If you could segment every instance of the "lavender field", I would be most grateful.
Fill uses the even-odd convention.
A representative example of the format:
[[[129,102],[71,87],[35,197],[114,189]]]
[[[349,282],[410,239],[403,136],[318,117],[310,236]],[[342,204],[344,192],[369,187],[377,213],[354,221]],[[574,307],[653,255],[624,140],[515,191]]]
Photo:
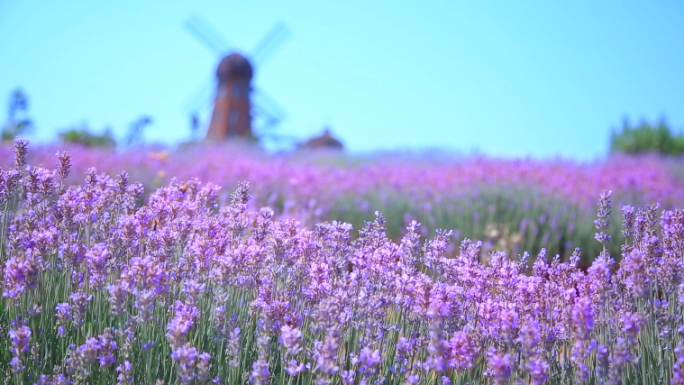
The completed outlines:
[[[130,180],[144,184],[143,202],[155,191],[173,180],[211,182],[222,187],[217,197],[220,204],[226,204],[240,181],[251,181],[251,208],[270,207],[279,219],[295,219],[309,228],[320,222],[336,220],[350,223],[357,229],[374,219],[374,211],[381,211],[385,217],[388,236],[397,242],[405,233],[413,219],[421,223],[420,234],[425,237],[440,229],[454,229],[454,236],[447,252],[453,254],[461,240],[466,238],[483,240],[483,257],[496,248],[514,255],[527,251],[534,254],[545,248],[550,255],[560,254],[566,260],[577,246],[582,248],[584,268],[603,248],[594,241],[596,200],[602,190],[611,189],[617,208],[625,205],[642,206],[659,203],[662,209],[684,208],[684,170],[680,162],[650,156],[630,157],[613,157],[605,161],[583,163],[561,160],[510,160],[475,157],[453,158],[392,154],[383,156],[351,157],[338,154],[302,154],[268,155],[256,149],[226,144],[218,146],[199,146],[176,152],[148,149],[124,152],[69,146],[36,148],[28,154],[28,163],[52,168],[56,164],[54,153],[66,150],[73,156],[73,170],[63,183],[81,185],[89,167],[113,176],[124,170],[128,172]],[[14,156],[12,147],[0,146],[0,168],[13,168]],[[608,233],[615,237],[620,235],[620,212],[616,210]],[[620,259],[620,246],[616,242],[607,246],[616,259]]]
[[[538,384],[684,384],[684,283],[684,182],[678,160],[653,157],[616,157],[596,163],[478,158],[347,157],[332,155],[271,155],[236,147],[201,147],[172,152],[147,150],[125,153],[79,148],[34,147],[19,139],[13,147],[0,147],[0,255],[3,299],[0,305],[0,375],[7,384]]]

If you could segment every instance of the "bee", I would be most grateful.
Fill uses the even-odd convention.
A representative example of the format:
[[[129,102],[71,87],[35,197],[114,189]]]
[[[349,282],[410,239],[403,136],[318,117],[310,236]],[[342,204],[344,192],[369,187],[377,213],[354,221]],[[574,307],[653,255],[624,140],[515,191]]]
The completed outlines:
[[[153,219],[152,222],[152,227],[153,231],[156,231],[160,221],[157,219]]]
[[[187,183],[183,183],[179,188],[179,192],[180,190],[183,194],[184,193],[187,191],[188,187]]]

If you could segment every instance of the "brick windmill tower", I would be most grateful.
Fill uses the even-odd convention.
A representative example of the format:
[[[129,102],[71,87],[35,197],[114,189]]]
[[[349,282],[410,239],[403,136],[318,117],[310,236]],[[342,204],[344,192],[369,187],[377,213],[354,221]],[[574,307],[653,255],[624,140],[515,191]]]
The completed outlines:
[[[206,136],[206,140],[221,141],[231,138],[249,138],[253,136],[252,130],[251,101],[250,97],[251,89],[251,82],[253,75],[253,67],[247,58],[237,53],[231,53],[223,58],[219,64],[216,72],[217,82],[217,87],[212,116]]]
[[[186,23],[186,29],[194,35],[197,39],[214,52],[223,55],[216,70],[216,85],[213,97],[213,110],[205,138],[208,141],[217,142],[232,139],[251,139],[270,136],[265,131],[277,125],[284,116],[282,109],[261,90],[255,90],[252,85],[254,70],[253,62],[263,64],[264,60],[274,49],[276,44],[282,42],[287,31],[283,24],[277,24],[262,38],[249,56],[230,50],[228,45],[203,21],[197,17],[192,17]],[[204,101],[209,98],[202,98],[200,105],[193,109],[193,121],[197,121],[197,111],[204,106]],[[258,128],[258,134],[253,129],[253,124],[256,119]]]

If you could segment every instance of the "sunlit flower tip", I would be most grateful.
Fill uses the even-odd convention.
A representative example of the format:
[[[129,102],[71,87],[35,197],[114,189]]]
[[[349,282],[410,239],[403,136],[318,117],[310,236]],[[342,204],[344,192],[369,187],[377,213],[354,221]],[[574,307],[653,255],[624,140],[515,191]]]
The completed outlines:
[[[26,160],[26,156],[28,152],[29,140],[18,138],[17,137],[14,141],[15,163],[15,167],[20,168],[27,164]]]

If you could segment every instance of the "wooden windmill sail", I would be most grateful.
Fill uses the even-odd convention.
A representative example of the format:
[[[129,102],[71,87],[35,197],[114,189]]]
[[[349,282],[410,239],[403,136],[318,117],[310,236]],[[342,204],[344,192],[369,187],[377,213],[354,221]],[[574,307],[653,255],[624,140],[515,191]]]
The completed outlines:
[[[206,140],[213,141],[221,141],[233,138],[251,139],[270,135],[266,131],[276,126],[284,118],[284,111],[260,89],[257,93],[252,85],[252,79],[254,75],[254,63],[262,64],[266,58],[285,37],[286,29],[283,24],[276,24],[261,40],[249,56],[230,50],[228,45],[203,21],[196,16],[187,21],[186,27],[197,39],[214,52],[223,55],[216,70],[216,85],[213,97],[213,111],[206,135]],[[196,121],[197,111],[203,106],[195,104],[192,121]],[[259,120],[258,133],[253,130],[254,117]]]

